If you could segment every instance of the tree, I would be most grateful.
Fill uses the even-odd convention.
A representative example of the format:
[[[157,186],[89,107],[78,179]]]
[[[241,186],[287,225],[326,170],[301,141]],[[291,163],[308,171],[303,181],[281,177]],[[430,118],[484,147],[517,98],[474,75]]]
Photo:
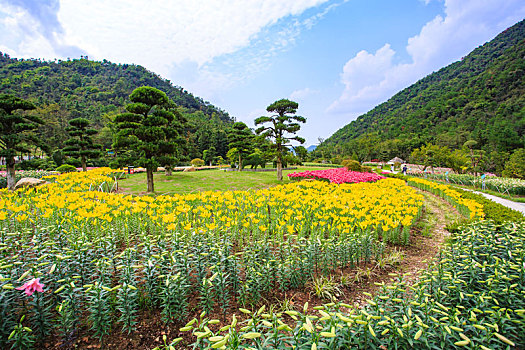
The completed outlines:
[[[521,148],[514,151],[514,152],[506,163],[505,168],[503,172],[503,176],[522,179],[525,179],[525,149]]]
[[[238,159],[238,171],[242,171],[242,162],[245,157],[252,153],[254,136],[252,132],[245,123],[241,122],[237,122],[233,124],[233,125],[228,136],[229,140],[229,144],[230,150],[228,153],[230,158],[234,153]],[[235,148],[235,152],[231,150]]]
[[[295,146],[294,149],[295,153],[299,159],[303,162],[306,162],[308,159],[308,150],[303,146]]]
[[[288,136],[288,134],[296,134],[300,129],[300,123],[306,123],[305,117],[295,115],[298,107],[298,103],[287,99],[282,99],[273,103],[266,108],[267,112],[276,114],[269,116],[261,116],[255,120],[255,125],[270,124],[270,126],[262,126],[256,129],[256,133],[270,139],[274,140],[273,147],[275,151],[277,167],[277,179],[282,182],[282,166],[284,154],[289,141],[294,140],[302,144],[305,142],[304,138],[297,136]]]
[[[206,163],[210,166],[212,166],[212,164],[216,156],[216,150],[214,146],[209,146],[211,147],[207,150],[203,151],[203,158]]]
[[[7,186],[9,190],[13,190],[15,185],[15,156],[19,153],[28,153],[27,144],[38,144],[38,140],[30,131],[37,129],[43,122],[39,117],[27,114],[13,113],[18,110],[25,111],[36,109],[35,104],[12,95],[0,94],[0,157],[5,157],[6,161],[7,175]]]
[[[165,93],[155,88],[144,86],[135,89],[129,96],[131,103],[126,106],[127,113],[118,114],[115,118],[117,132],[113,146],[116,150],[134,149],[137,157],[134,163],[146,168],[147,180],[147,192],[154,192],[154,185],[153,174],[157,167],[173,161],[181,143],[180,131],[182,130],[182,114],[174,112],[174,104],[170,101]]]
[[[82,118],[76,118],[69,121],[69,126],[66,130],[71,138],[66,141],[66,146],[63,150],[65,155],[80,158],[83,171],[87,171],[87,160],[99,157],[101,153],[100,150],[102,146],[93,143],[92,136],[97,134],[99,132],[94,129],[88,128],[90,124],[89,120]]]
[[[468,149],[470,154],[472,171],[476,174],[478,173],[478,165],[483,158],[484,151],[478,150],[473,148],[477,145],[477,141],[473,140],[469,140],[464,143],[463,147]]]

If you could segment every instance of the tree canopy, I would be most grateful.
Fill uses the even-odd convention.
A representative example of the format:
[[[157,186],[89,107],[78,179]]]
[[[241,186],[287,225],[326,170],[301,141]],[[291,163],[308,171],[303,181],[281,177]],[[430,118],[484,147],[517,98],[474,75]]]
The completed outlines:
[[[100,156],[101,152],[101,145],[95,144],[93,143],[92,136],[98,133],[96,129],[88,128],[90,124],[89,120],[82,118],[76,118],[69,121],[69,126],[66,130],[70,136],[70,139],[66,141],[66,146],[63,150],[65,155],[74,157],[80,159],[83,171],[87,171],[87,159],[96,158]]]
[[[269,105],[266,110],[270,113],[274,113],[269,116],[261,116],[255,120],[255,125],[262,125],[255,130],[257,134],[269,139],[273,140],[273,147],[275,151],[277,170],[277,177],[280,182],[282,179],[282,167],[284,154],[290,141],[294,140],[301,144],[305,142],[304,138],[295,135],[300,129],[300,123],[306,123],[305,117],[295,115],[298,108],[298,103],[287,99],[281,99]]]
[[[13,190],[15,183],[15,156],[22,153],[28,153],[28,144],[38,144],[40,140],[30,132],[38,128],[44,122],[36,115],[17,113],[17,111],[27,111],[35,109],[35,105],[28,101],[12,95],[0,94],[0,157],[5,157],[6,161],[7,175],[7,185],[9,190]]]
[[[168,98],[165,93],[155,88],[144,86],[134,90],[130,96],[131,103],[126,106],[127,113],[123,113],[116,116],[115,120],[117,132],[113,146],[120,152],[128,150],[127,154],[118,153],[121,162],[145,167],[147,174],[147,192],[154,192],[153,172],[160,166],[171,166],[175,161],[184,140],[181,135],[185,120],[174,104]]]

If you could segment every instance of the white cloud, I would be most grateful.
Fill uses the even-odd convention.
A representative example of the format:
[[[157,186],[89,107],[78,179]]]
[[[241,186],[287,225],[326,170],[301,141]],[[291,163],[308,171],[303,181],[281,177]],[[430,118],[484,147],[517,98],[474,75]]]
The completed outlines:
[[[327,111],[331,113],[347,113],[354,117],[369,110],[378,104],[385,101],[398,91],[430,73],[450,63],[459,59],[471,51],[480,43],[490,40],[500,32],[525,17],[525,2],[517,0],[445,0],[445,17],[437,16],[423,27],[418,35],[409,38],[406,49],[411,58],[411,63],[395,63],[395,53],[387,43],[373,54],[364,51],[360,52],[346,63],[341,74],[341,81],[344,85],[344,90],[339,98],[330,105]]]
[[[321,91],[308,88],[307,88],[302,89],[293,91],[290,95],[290,99],[294,101],[303,101],[307,99],[312,96],[316,95]]]
[[[162,74],[166,74],[171,64],[178,64],[188,61],[196,62],[199,67],[210,62],[216,57],[234,52],[249,44],[262,29],[275,23],[281,19],[300,14],[307,9],[319,5],[328,0],[301,0],[293,1],[271,0],[262,1],[256,0],[188,0],[184,1],[154,0],[150,2],[122,0],[93,0],[89,1],[61,0],[58,18],[64,30],[64,38],[67,43],[79,46],[97,59],[105,58],[119,62],[124,60],[144,65],[153,70]]]
[[[3,17],[0,17],[0,41],[2,44],[0,51],[7,53],[18,58],[26,58],[47,56],[48,57],[54,57],[55,50],[46,38],[41,34],[42,30],[40,23],[31,16],[25,11],[19,8],[14,7],[7,4],[2,4]]]

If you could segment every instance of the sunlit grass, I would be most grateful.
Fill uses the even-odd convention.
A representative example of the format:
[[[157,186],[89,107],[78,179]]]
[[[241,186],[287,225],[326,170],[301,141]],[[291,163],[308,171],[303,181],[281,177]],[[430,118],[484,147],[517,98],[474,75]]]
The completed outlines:
[[[313,170],[326,169],[315,167],[298,167],[298,170],[283,170],[283,182],[277,180],[275,171],[264,172],[211,170],[207,170],[191,172],[175,172],[172,176],[167,176],[162,172],[155,173],[154,178],[155,192],[159,194],[174,193],[181,194],[202,191],[218,191],[259,189],[266,188],[280,184],[289,182],[287,174],[296,171]],[[147,189],[145,172],[131,175],[127,179],[119,180],[119,186],[123,192],[131,194],[137,194],[144,193]]]

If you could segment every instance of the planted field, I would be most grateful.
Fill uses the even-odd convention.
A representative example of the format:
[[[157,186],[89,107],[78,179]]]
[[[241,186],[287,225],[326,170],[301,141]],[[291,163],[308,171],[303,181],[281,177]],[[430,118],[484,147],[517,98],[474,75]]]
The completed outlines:
[[[102,341],[113,327],[133,333],[145,312],[157,312],[164,323],[177,325],[187,321],[188,316],[201,311],[218,314],[224,321],[238,306],[253,307],[275,293],[305,287],[314,277],[380,259],[388,242],[407,244],[411,227],[422,212],[422,196],[398,179],[386,179],[379,182],[337,185],[324,182],[299,182],[257,191],[204,192],[167,196],[135,196],[94,191],[111,188],[111,170],[102,169],[86,173],[72,173],[54,177],[52,184],[24,192],[2,192],[0,206],[0,301],[0,342],[11,345],[16,337],[30,336],[41,344],[53,334],[66,345],[82,334],[89,334]],[[32,332],[17,327],[18,323],[29,326]]]

